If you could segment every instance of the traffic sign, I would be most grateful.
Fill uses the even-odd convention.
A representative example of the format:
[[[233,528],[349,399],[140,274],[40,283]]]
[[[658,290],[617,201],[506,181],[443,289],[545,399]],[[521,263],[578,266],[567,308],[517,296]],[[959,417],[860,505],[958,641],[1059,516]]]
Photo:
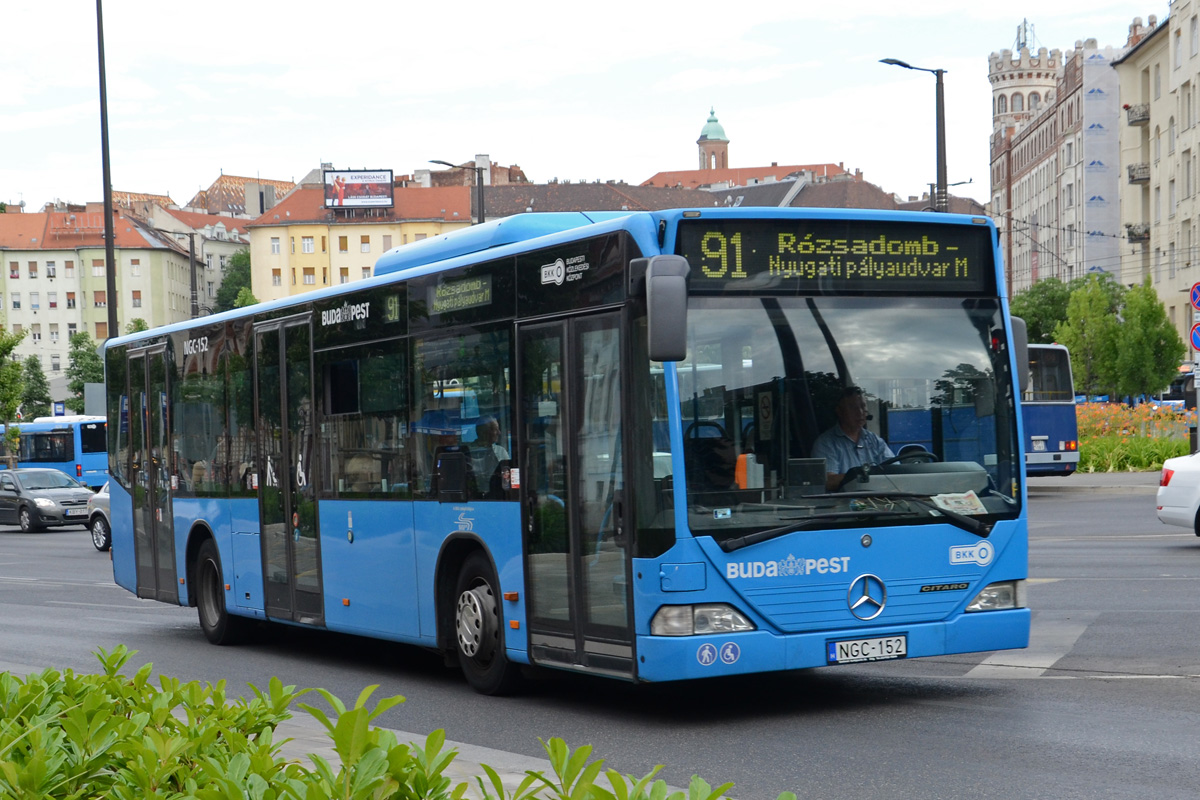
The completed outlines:
[[[1200,351],[1200,323],[1197,323],[1192,326],[1190,333],[1190,340],[1193,350]]]
[[[1200,310],[1200,282],[1196,282],[1191,288],[1190,297],[1191,303],[1194,309]]]

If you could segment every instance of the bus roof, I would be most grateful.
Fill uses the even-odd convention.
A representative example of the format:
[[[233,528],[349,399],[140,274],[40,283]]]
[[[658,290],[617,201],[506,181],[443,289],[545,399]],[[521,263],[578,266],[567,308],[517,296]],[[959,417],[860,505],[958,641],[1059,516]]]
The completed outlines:
[[[240,308],[108,339],[101,345],[105,349],[246,316],[296,306],[387,283],[473,263],[483,251],[497,258],[620,230],[628,230],[645,246],[657,230],[658,244],[671,248],[674,242],[662,239],[664,227],[689,217],[724,218],[862,220],[885,220],[990,226],[995,241],[995,225],[985,216],[941,213],[868,209],[743,207],[708,207],[654,211],[529,212],[487,222],[393,248],[378,258],[371,278],[261,302],[249,308]]]

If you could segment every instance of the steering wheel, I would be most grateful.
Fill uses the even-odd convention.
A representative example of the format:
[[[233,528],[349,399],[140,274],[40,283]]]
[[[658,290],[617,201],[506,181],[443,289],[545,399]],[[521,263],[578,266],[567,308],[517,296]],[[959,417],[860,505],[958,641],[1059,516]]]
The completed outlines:
[[[921,449],[923,450],[913,450],[881,461],[876,466],[884,466],[896,463],[929,463],[936,462],[940,460],[934,453]]]
[[[706,420],[698,420],[693,422],[685,429],[684,438],[701,438],[699,435],[699,429],[706,427],[711,427],[717,429],[720,438],[726,438],[726,432],[723,426],[715,422]]]

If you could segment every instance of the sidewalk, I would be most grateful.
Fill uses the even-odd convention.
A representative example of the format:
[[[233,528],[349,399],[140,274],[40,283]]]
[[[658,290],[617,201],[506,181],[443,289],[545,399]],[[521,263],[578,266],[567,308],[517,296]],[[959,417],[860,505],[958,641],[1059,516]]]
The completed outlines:
[[[1105,492],[1155,494],[1159,486],[1160,470],[1151,472],[1129,472],[1095,473],[1078,472],[1070,476],[1064,477],[1056,476],[1030,477],[1027,482],[1029,495],[1052,492]]]
[[[465,797],[480,800],[482,796],[475,778],[482,777],[491,792],[490,782],[479,764],[487,764],[498,773],[507,792],[513,792],[525,778],[528,770],[538,771],[553,780],[551,765],[547,760],[446,739],[442,752],[457,751],[455,759],[442,774],[451,780],[452,787],[464,782],[469,783]],[[280,750],[280,756],[286,759],[308,763],[310,754],[320,755],[336,767],[339,761],[332,747],[332,741],[322,725],[300,708],[292,708],[294,716],[277,727],[276,740],[291,738]],[[415,743],[423,747],[427,736],[423,734],[392,730],[400,744]],[[599,778],[598,785],[608,789],[607,779]],[[681,787],[668,786],[668,792],[684,791]],[[604,754],[593,754],[593,759],[604,758]],[[584,743],[568,743],[575,747]]]

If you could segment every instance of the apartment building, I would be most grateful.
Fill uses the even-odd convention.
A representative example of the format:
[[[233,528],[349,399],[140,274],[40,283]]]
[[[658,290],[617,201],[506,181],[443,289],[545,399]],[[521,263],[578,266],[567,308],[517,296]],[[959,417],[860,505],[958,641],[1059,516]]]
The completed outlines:
[[[1189,331],[1198,318],[1190,305],[1190,287],[1200,280],[1197,252],[1200,203],[1197,186],[1197,156],[1200,152],[1200,128],[1197,117],[1197,87],[1200,83],[1200,4],[1194,0],[1179,0],[1171,5],[1171,16],[1114,64],[1120,83],[1124,121],[1120,134],[1120,151],[1127,178],[1122,190],[1122,216],[1126,234],[1125,250],[1139,280],[1148,276],[1180,338],[1191,347],[1191,360],[1200,360],[1200,353],[1191,345]]]
[[[190,287],[187,250],[178,246],[174,239],[120,209],[113,214],[117,296],[108,296],[103,207],[97,203],[74,210],[0,214],[0,323],[11,331],[28,333],[14,353],[21,360],[36,354],[51,383],[52,397],[66,396],[64,371],[67,366],[70,336],[85,331],[100,343],[109,337],[108,305],[117,302],[117,322],[122,327],[139,317],[152,327],[188,319]]]
[[[1153,16],[1145,27],[1139,17],[1133,21],[1125,47],[1099,47],[1095,39],[1080,40],[1066,54],[1041,48],[1034,54],[1028,46],[1033,34],[1026,24],[1019,29],[1016,49],[990,54],[988,75],[993,87],[993,134],[991,138],[991,202],[1005,254],[1010,293],[1024,289],[1041,279],[1052,277],[1067,281],[1092,273],[1107,272],[1124,282],[1134,266],[1122,251],[1125,235],[1120,214],[1122,177],[1119,138],[1121,122],[1120,81],[1112,65],[1157,25]]]
[[[282,298],[329,286],[371,277],[376,259],[390,248],[471,225],[473,189],[467,186],[429,187],[394,187],[394,205],[389,208],[326,208],[323,184],[305,182],[263,215],[248,223],[252,271],[252,293],[260,301]]]

